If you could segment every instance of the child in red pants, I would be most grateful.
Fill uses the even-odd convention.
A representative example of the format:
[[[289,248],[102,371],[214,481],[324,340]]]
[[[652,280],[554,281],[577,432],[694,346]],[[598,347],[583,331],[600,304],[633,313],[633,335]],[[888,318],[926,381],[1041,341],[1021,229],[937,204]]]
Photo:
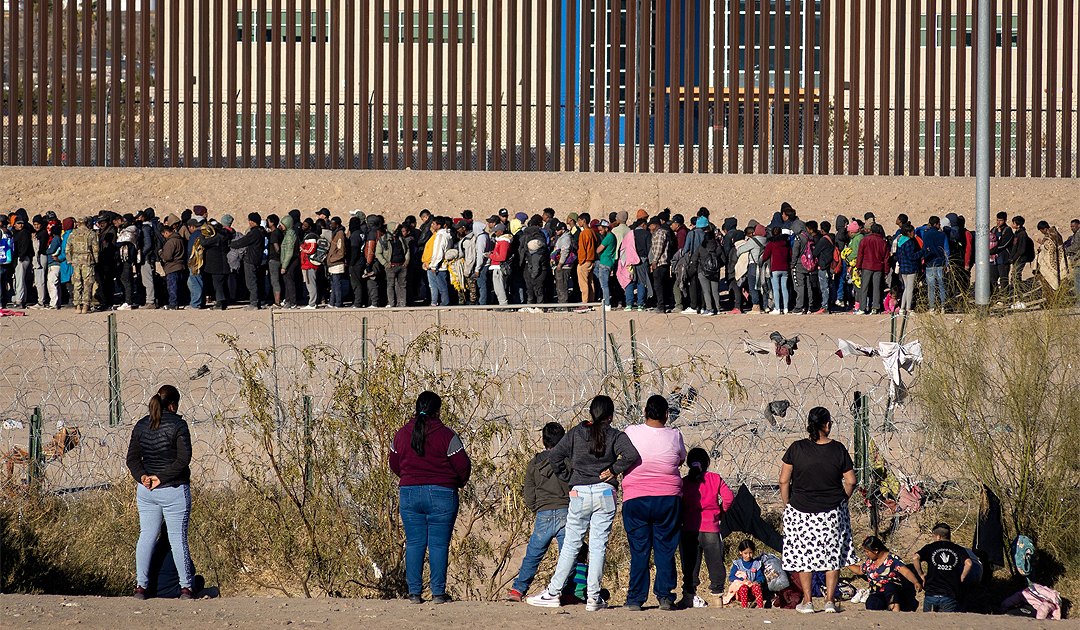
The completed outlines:
[[[740,581],[736,595],[743,608],[749,608],[749,598],[752,593],[758,608],[764,608],[764,602],[762,586],[765,582],[765,576],[761,560],[756,555],[755,545],[751,539],[745,539],[738,547],[739,555],[733,563],[728,579],[733,583]]]

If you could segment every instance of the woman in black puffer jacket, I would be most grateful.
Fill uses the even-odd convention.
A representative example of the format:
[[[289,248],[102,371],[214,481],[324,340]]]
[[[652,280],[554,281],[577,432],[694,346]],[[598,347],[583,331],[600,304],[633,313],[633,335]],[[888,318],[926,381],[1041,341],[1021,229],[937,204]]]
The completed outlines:
[[[137,578],[136,599],[144,599],[149,582],[151,560],[163,520],[166,524],[174,561],[178,572],[181,589],[180,599],[192,599],[192,583],[194,571],[187,542],[187,534],[191,508],[190,480],[191,440],[187,423],[177,412],[180,394],[173,385],[163,385],[149,403],[149,413],[138,422],[132,432],[127,455],[127,465],[133,477],[139,484],[136,489],[141,531],[136,550]]]

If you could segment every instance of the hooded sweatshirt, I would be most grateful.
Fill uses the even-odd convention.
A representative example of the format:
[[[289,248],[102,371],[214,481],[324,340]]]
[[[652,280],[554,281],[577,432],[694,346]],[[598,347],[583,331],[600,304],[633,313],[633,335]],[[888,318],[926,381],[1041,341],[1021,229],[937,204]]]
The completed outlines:
[[[639,459],[639,454],[628,436],[621,431],[615,429],[609,424],[604,425],[605,436],[603,453],[598,456],[590,453],[591,437],[591,422],[583,422],[569,430],[561,441],[549,452],[549,462],[556,475],[571,486],[596,484],[601,483],[599,476],[603,471],[609,469],[617,476],[632,467]],[[607,482],[614,486],[618,483],[614,478]]]
[[[282,269],[287,269],[290,263],[297,256],[298,242],[296,232],[294,229],[294,220],[291,214],[282,217],[281,222],[284,232],[281,244],[280,256]]]
[[[490,250],[491,240],[486,231],[486,223],[474,220],[473,227],[475,254],[475,263],[473,268],[465,270],[469,273],[479,274],[488,266],[488,260],[485,254]]]
[[[569,500],[569,487],[565,481],[556,476],[548,461],[549,451],[544,451],[536,455],[528,464],[525,475],[524,492],[525,501],[530,510],[534,512],[563,509],[568,508]]]

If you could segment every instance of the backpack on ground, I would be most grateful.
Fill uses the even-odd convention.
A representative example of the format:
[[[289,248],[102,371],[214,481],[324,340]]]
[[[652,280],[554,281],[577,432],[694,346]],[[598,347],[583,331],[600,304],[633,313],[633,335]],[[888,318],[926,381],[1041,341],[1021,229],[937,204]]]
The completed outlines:
[[[818,267],[816,258],[813,251],[813,244],[811,240],[808,236],[802,253],[799,260],[804,269],[810,272],[816,271]]]
[[[310,263],[314,265],[321,265],[325,263],[327,258],[330,247],[330,242],[325,238],[320,236],[316,241],[315,249],[308,257]]]
[[[1031,583],[1032,561],[1035,551],[1035,546],[1032,540],[1028,537],[1024,535],[1018,535],[1014,540],[1011,546],[1011,554],[1017,573],[1021,576],[1027,579],[1029,584]]]
[[[706,248],[699,264],[699,270],[707,279],[712,280],[719,279],[721,265],[716,250]]]
[[[791,583],[788,573],[783,570],[780,558],[773,554],[766,553],[761,556],[761,560],[764,574],[767,580],[767,588],[772,592],[777,593],[787,588]]]

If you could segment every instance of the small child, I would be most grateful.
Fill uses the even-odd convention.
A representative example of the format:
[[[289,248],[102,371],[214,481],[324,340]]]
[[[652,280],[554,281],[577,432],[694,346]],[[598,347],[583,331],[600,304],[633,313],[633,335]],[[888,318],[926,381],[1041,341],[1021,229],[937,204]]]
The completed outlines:
[[[719,475],[708,471],[710,460],[707,452],[700,448],[692,448],[687,455],[688,474],[683,478],[683,529],[680,542],[680,553],[683,578],[681,608],[705,606],[705,601],[697,595],[701,563],[703,559],[709,571],[709,589],[711,594],[722,594],[724,586],[723,563],[723,541],[719,533],[719,524],[723,514],[735,500],[731,490]]]
[[[762,561],[756,554],[755,544],[749,539],[744,539],[738,547],[739,555],[733,563],[729,576],[732,585],[729,591],[734,590],[737,597],[743,608],[748,608],[749,602],[749,595],[753,594],[758,608],[764,608],[764,602],[762,586],[765,582],[765,575]]]
[[[884,308],[887,313],[895,313],[898,309],[902,292],[902,287],[898,284],[894,283],[890,289],[884,301]]]

